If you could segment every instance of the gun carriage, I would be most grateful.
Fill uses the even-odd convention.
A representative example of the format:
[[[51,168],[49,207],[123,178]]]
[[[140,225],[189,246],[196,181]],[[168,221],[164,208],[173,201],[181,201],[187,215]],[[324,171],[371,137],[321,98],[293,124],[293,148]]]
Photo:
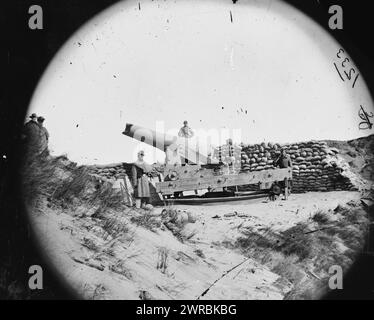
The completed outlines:
[[[189,199],[196,198],[215,199],[219,201],[240,200],[257,196],[261,194],[265,194],[271,190],[280,193],[280,186],[282,182],[292,179],[292,168],[279,168],[257,171],[241,171],[241,147],[230,144],[223,145],[219,149],[211,147],[203,148],[198,139],[183,138],[166,134],[128,123],[122,134],[150,145],[166,153],[166,160],[159,181],[155,183],[156,190],[162,199],[176,200],[186,198],[183,194],[187,191],[195,191],[195,196],[189,195]],[[238,192],[238,186],[257,185],[259,192]],[[202,196],[197,196],[199,190],[206,191]]]

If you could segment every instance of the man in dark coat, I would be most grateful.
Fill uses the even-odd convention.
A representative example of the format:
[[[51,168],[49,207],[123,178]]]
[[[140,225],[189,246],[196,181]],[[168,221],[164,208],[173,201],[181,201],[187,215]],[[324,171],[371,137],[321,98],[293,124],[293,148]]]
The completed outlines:
[[[138,160],[133,163],[132,168],[132,181],[134,189],[134,193],[136,205],[137,208],[143,207],[144,208],[149,204],[150,194],[149,181],[147,175],[152,171],[152,167],[144,161],[144,151],[138,151]]]
[[[275,166],[279,167],[280,168],[292,168],[292,164],[291,157],[287,154],[285,149],[281,149],[281,154],[275,162]],[[289,190],[291,185],[291,180],[287,179],[286,178],[283,185],[284,189],[284,195],[286,201],[287,199],[289,194]]]
[[[276,166],[280,167],[281,168],[287,168],[292,167],[292,162],[290,156],[287,154],[285,149],[281,149],[281,154],[276,161]]]
[[[37,116],[34,112],[29,118],[31,119],[24,125],[23,135],[23,139],[25,143],[25,150],[28,157],[32,157],[36,155],[37,154],[39,150],[40,136],[40,128],[37,122]]]
[[[24,133],[26,136],[27,139],[29,133],[30,133],[34,130],[36,130],[38,125],[37,122],[37,115],[34,113],[29,116],[30,120],[24,125]]]
[[[40,147],[40,151],[39,149],[40,154],[44,152],[48,149],[49,133],[47,129],[44,126],[44,122],[45,118],[41,116],[40,115],[37,119],[37,122],[40,128],[40,133],[39,131],[40,137],[40,143],[39,141]]]

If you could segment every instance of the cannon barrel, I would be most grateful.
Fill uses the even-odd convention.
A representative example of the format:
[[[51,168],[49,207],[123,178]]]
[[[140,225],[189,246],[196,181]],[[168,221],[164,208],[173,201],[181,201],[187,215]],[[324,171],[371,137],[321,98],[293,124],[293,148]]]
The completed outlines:
[[[208,150],[203,149],[204,145],[199,143],[199,139],[194,138],[190,139],[183,138],[159,132],[140,126],[127,123],[125,129],[122,133],[127,136],[159,149],[166,153],[166,163],[174,164],[179,163],[184,159],[188,159],[189,163],[200,164],[204,164],[217,162],[208,157]]]
[[[159,149],[165,152],[168,147],[176,143],[178,139],[176,136],[169,135],[164,133],[160,133],[150,129],[128,123],[127,122],[125,130],[122,133],[125,135],[150,145]]]

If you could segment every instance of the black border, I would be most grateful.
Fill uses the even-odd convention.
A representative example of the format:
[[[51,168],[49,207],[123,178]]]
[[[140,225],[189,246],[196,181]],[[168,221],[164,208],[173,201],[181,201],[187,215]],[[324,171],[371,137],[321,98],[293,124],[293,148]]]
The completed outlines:
[[[0,267],[7,270],[9,279],[27,283],[27,269],[32,264],[46,265],[45,281],[48,287],[40,294],[31,294],[27,299],[70,299],[75,297],[51,273],[46,263],[39,254],[35,244],[31,239],[29,227],[26,220],[19,190],[18,168],[20,164],[19,135],[32,94],[43,72],[55,54],[73,32],[95,15],[116,2],[115,0],[102,0],[98,1],[88,0],[9,0],[1,6],[0,15],[1,21],[5,22],[2,29],[6,33],[0,53],[1,61],[4,65],[5,74],[1,73],[6,84],[0,90],[0,229]],[[313,18],[347,50],[357,65],[372,93],[374,92],[374,53],[371,49],[372,14],[370,1],[356,0],[337,0],[333,1],[321,0],[291,0],[286,1]],[[333,292],[326,299],[374,299],[374,280],[370,270],[374,270],[373,258],[365,257],[354,265],[347,279],[348,288],[340,292]],[[45,29],[36,31],[29,30],[27,22],[29,17],[28,8],[34,4],[42,5]],[[344,10],[344,30],[329,30],[328,25],[328,9],[330,5],[341,5]],[[7,298],[6,293],[0,290],[0,298]],[[6,159],[1,157],[6,154]]]

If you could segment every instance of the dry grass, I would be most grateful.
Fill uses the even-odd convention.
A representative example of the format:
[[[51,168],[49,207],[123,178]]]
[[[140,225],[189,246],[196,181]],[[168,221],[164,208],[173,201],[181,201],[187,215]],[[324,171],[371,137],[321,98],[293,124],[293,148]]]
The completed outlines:
[[[83,204],[90,208],[96,208],[93,217],[99,217],[109,209],[115,209],[126,208],[123,196],[121,192],[112,188],[111,184],[106,182],[100,183],[94,181],[88,169],[83,166],[77,167],[76,163],[70,161],[64,156],[59,157],[38,157],[24,165],[22,172],[23,174],[23,182],[22,189],[25,201],[29,204],[33,204],[38,197],[43,196],[49,200],[52,204],[60,207],[73,209],[79,205]]]
[[[82,198],[87,188],[87,184],[90,179],[88,171],[85,167],[79,167],[72,170],[69,178],[62,180],[57,186],[52,196],[54,200],[66,202],[71,202],[73,198]]]
[[[246,232],[246,233],[245,237],[242,237],[238,238],[237,242],[237,246],[238,246],[247,250],[255,249],[259,248],[260,249],[267,249],[275,247],[275,243],[265,236],[261,234],[259,234],[255,232]]]
[[[22,183],[21,187],[24,200],[28,205],[34,202],[38,195],[42,194],[48,196],[52,194],[55,188],[56,183],[60,182],[55,173],[56,169],[56,165],[59,160],[59,158],[48,159],[47,157],[41,156],[28,161],[23,166],[21,171],[22,177]]]
[[[157,217],[152,216],[148,213],[146,212],[145,214],[141,214],[133,217],[129,220],[137,226],[140,226],[153,232],[157,232],[155,231],[160,228],[162,223],[161,222]]]
[[[312,220],[315,222],[319,224],[325,224],[329,222],[330,220],[327,214],[321,210],[319,210],[313,215]]]
[[[96,243],[93,239],[87,238],[86,237],[84,238],[83,239],[82,245],[92,251],[96,252],[100,251],[100,249],[97,245]]]
[[[275,265],[271,268],[271,271],[277,274],[291,282],[293,285],[298,284],[302,281],[305,276],[305,272],[296,264],[298,258],[293,255],[291,256],[284,257],[280,256],[277,260],[276,258],[276,262],[272,261]]]
[[[274,233],[273,231],[269,230],[261,234],[252,230],[246,232],[244,237],[238,238],[236,245],[241,248],[247,251],[254,252],[259,251],[263,253],[269,250],[280,252],[287,256],[293,255],[298,257],[300,261],[301,261],[307,258],[311,255],[312,245],[312,238],[304,233],[307,227],[307,224],[299,224],[281,233]]]
[[[367,213],[359,207],[360,208],[342,208],[337,212],[344,217],[344,221],[351,225],[364,225],[366,224],[368,220]]]
[[[87,171],[84,167],[77,167],[76,163],[68,161],[65,156],[53,157],[40,156],[26,163],[25,163],[22,169],[22,173],[23,177],[22,182],[22,189],[24,198],[28,203],[41,195],[45,196],[51,201],[57,202],[66,201],[66,202],[71,201],[72,197],[78,197],[82,195],[86,186],[86,182],[89,178]]]
[[[120,217],[113,215],[111,216],[105,217],[103,220],[102,228],[105,230],[106,234],[104,237],[104,241],[105,240],[107,239],[109,235],[113,237],[114,238],[127,234],[129,230],[129,225],[128,220],[124,217]]]
[[[328,289],[325,287],[328,282],[328,278],[324,278],[320,280],[314,279],[306,279],[296,286],[285,296],[285,300],[315,300],[320,299],[327,293]]]
[[[164,275],[166,272],[166,270],[168,266],[168,257],[169,253],[167,248],[163,247],[158,249],[158,255],[157,264],[156,268],[162,272]]]
[[[125,262],[121,260],[119,260],[114,264],[109,267],[110,270],[118,274],[125,276],[127,279],[132,280],[133,278],[132,274],[128,267],[126,267]]]
[[[308,231],[308,224],[304,223],[299,223],[293,227],[281,233],[284,240],[283,244],[276,248],[287,256],[296,255],[299,259],[300,262],[308,258],[312,255],[314,245],[313,236],[304,233]]]
[[[112,188],[111,184],[104,184],[98,186],[92,197],[88,203],[92,206],[96,206],[96,209],[92,216],[93,217],[99,218],[104,215],[110,209],[118,210],[122,208],[123,209],[127,208],[126,207],[123,196],[121,192]]]
[[[338,213],[342,215],[340,220],[332,224],[327,212],[317,211],[312,218],[312,224],[300,223],[282,233],[274,233],[272,229],[260,234],[254,230],[248,230],[235,244],[246,254],[255,259],[286,280],[293,284],[293,288],[286,299],[315,299],[320,297],[326,290],[327,281],[323,282],[328,275],[329,268],[333,265],[339,265],[346,271],[352,264],[356,256],[363,248],[368,222],[367,214],[361,207],[346,209],[340,209]],[[309,270],[313,270],[314,276],[308,276]]]

